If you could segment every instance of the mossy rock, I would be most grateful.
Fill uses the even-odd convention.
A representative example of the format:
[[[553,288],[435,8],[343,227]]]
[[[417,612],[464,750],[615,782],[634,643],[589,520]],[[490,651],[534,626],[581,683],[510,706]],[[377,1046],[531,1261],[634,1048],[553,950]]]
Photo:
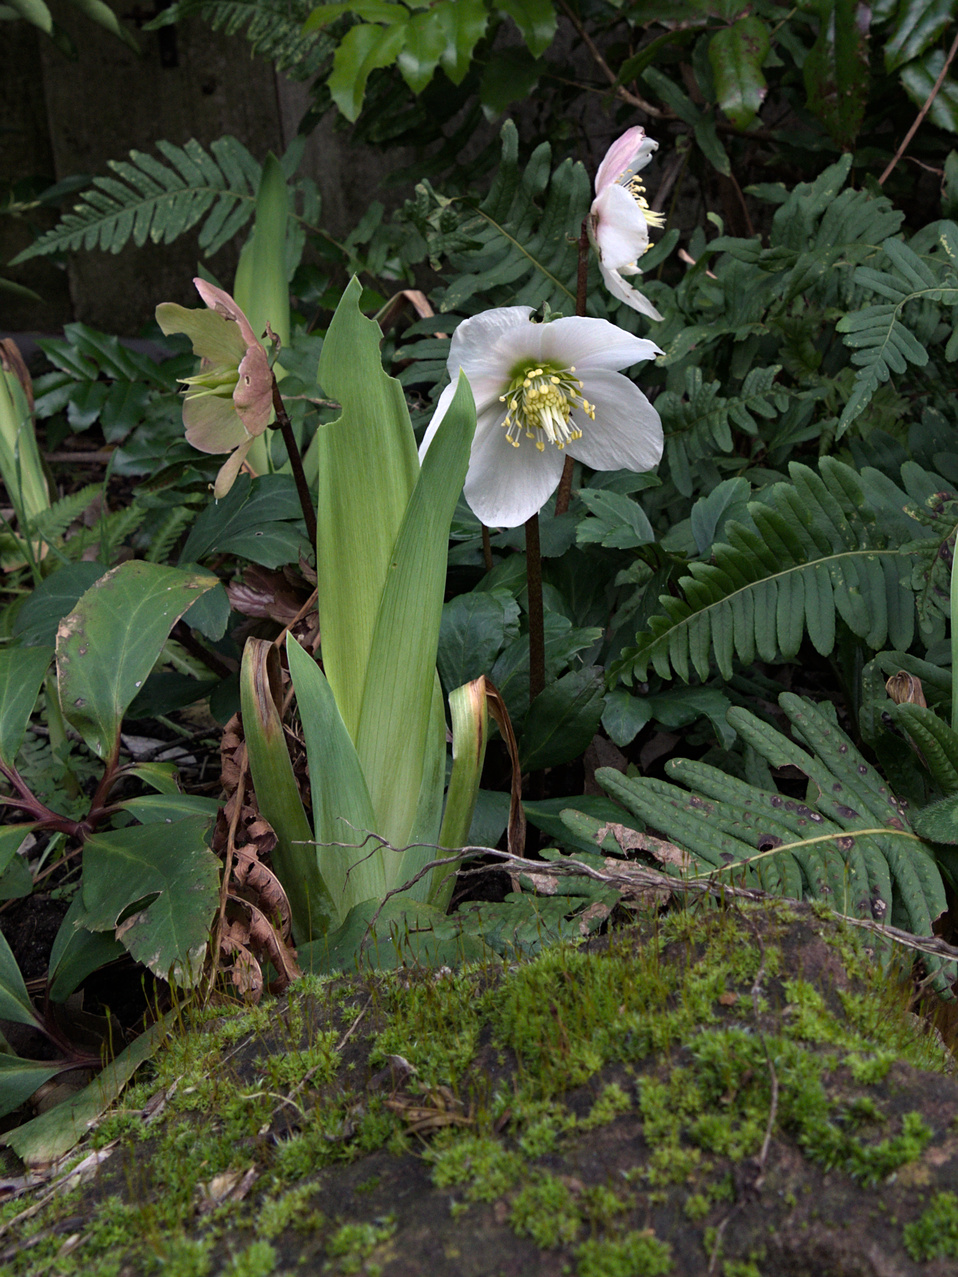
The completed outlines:
[[[24,1198],[0,1207],[0,1274],[140,1275],[380,1274],[384,1277],[493,1277],[497,1274],[650,1277],[661,1274],[785,1277],[945,1277],[958,1257],[958,1081],[941,1039],[907,1009],[910,985],[867,940],[803,906],[765,905],[675,913],[577,948],[563,944],[519,964],[309,980],[262,1007],[187,1014],[146,1081],[137,1083],[76,1156],[109,1149],[95,1176],[24,1216]]]

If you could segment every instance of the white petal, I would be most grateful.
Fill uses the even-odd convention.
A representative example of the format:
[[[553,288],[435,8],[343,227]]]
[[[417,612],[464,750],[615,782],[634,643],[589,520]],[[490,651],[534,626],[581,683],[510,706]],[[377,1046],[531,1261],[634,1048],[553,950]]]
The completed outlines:
[[[621,186],[614,184],[605,188],[594,200],[590,212],[590,221],[601,260],[612,270],[635,264],[649,247],[648,224],[638,204],[628,190]]]
[[[434,413],[426,430],[419,448],[419,458],[421,462],[439,427],[453,399],[456,387],[455,383],[451,383],[442,391]]]
[[[612,295],[638,312],[656,321],[661,321],[663,317],[646,297],[623,278],[620,272],[607,269],[601,259],[599,263],[601,276],[606,287]]]
[[[480,521],[491,527],[515,527],[524,523],[541,508],[558,485],[564,462],[564,453],[551,446],[539,453],[534,442],[522,435],[518,449],[510,444],[501,425],[505,413],[489,413],[477,424],[464,491],[467,502]]]
[[[658,143],[645,135],[644,129],[639,126],[634,126],[614,142],[609,148],[597,171],[595,182],[595,189],[597,193],[610,184],[632,175],[645,167],[658,147]]]
[[[566,366],[575,366],[577,373],[586,374],[595,369],[614,371],[651,359],[663,351],[651,340],[636,337],[606,320],[588,317],[567,317],[541,326],[540,354],[543,359],[550,359]]]
[[[454,397],[458,380],[458,369],[455,379],[443,389],[419,448],[419,458],[421,462],[437,431]],[[472,379],[468,377],[476,404],[477,422],[492,413],[500,422],[506,413],[499,399],[503,384],[501,377],[495,380],[492,393],[483,396],[478,393]]]
[[[447,365],[450,377],[455,382],[460,367],[465,371],[478,402],[482,388],[482,378],[488,378],[500,382],[507,371],[501,351],[520,346],[527,335],[534,334],[536,326],[528,322],[533,308],[526,306],[516,306],[488,310],[461,322],[453,333]]]
[[[595,371],[588,377],[583,394],[595,405],[595,420],[591,421],[574,412],[573,418],[582,430],[582,437],[569,445],[567,450],[574,457],[596,470],[628,469],[640,473],[654,468],[661,459],[665,443],[660,416],[641,391],[625,377],[616,373]]]

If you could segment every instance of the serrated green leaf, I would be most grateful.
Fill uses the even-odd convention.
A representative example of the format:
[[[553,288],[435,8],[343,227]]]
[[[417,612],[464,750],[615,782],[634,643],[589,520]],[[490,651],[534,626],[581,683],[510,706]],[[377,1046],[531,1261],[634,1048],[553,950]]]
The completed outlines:
[[[0,760],[9,766],[13,765],[53,654],[53,648],[46,646],[0,648]]]
[[[107,572],[81,596],[71,613],[61,621],[57,635],[57,668],[61,706],[65,716],[99,757],[108,760],[116,749],[121,720],[157,660],[173,624],[200,594],[219,584],[215,577],[133,560]]]
[[[767,92],[767,86],[762,67],[770,47],[770,35],[766,24],[755,15],[745,15],[715,34],[709,45],[708,55],[714,78],[719,106],[730,121],[739,129],[746,129],[754,120]]]
[[[212,915],[218,900],[220,862],[208,849],[206,838],[210,823],[209,816],[191,816],[169,824],[137,826],[91,835],[84,845],[82,891],[85,912],[80,922],[91,931],[112,931],[134,958],[163,979],[173,978],[183,987],[192,987],[201,977]],[[142,907],[130,913],[142,901]]]

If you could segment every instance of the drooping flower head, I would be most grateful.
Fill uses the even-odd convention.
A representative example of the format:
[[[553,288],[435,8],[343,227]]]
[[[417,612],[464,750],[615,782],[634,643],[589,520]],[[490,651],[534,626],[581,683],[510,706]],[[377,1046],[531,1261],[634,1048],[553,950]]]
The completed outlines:
[[[642,472],[653,468],[663,456],[663,434],[660,417],[644,395],[620,370],[663,353],[653,342],[635,337],[603,319],[579,317],[562,318],[546,323],[533,323],[528,305],[489,310],[460,323],[453,335],[447,367],[453,383],[443,391],[419,452],[424,455],[452,399],[460,367],[468,378],[476,401],[477,424],[464,491],[469,507],[486,526],[518,527],[539,510],[558,485],[566,454],[597,470],[626,469]]]
[[[657,321],[663,318],[655,308],[624,276],[642,274],[638,262],[649,246],[649,227],[659,228],[664,224],[662,216],[650,209],[639,173],[649,162],[658,145],[638,126],[630,129],[612,144],[598,169],[595,182],[596,195],[591,207],[588,222],[589,237],[598,255],[600,270],[605,285],[613,295],[634,309]]]
[[[264,432],[271,417],[273,377],[266,350],[256,336],[244,312],[226,292],[197,277],[193,281],[208,310],[196,310],[165,302],[156,308],[156,319],[164,333],[183,332],[190,338],[195,354],[201,357],[201,373],[181,380],[188,387],[183,403],[183,416],[187,439],[197,450],[209,453],[233,453],[218,474],[213,491],[218,499],[228,492],[241,467],[254,438]]]

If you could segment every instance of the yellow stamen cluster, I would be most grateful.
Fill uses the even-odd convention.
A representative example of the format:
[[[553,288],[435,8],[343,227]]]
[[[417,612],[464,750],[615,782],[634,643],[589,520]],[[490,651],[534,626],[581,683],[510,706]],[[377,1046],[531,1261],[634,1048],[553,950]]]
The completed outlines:
[[[646,221],[651,228],[660,229],[664,227],[665,221],[663,214],[652,210],[649,205],[645,193],[646,189],[640,178],[636,174],[629,181],[623,184],[638,204]]]
[[[533,365],[515,371],[508,390],[499,399],[508,407],[503,424],[510,445],[518,447],[522,432],[533,441],[541,453],[547,441],[560,449],[582,437],[582,431],[570,420],[573,410],[579,410],[594,421],[595,409],[582,395],[583,383],[573,376],[575,367],[557,368]]]

